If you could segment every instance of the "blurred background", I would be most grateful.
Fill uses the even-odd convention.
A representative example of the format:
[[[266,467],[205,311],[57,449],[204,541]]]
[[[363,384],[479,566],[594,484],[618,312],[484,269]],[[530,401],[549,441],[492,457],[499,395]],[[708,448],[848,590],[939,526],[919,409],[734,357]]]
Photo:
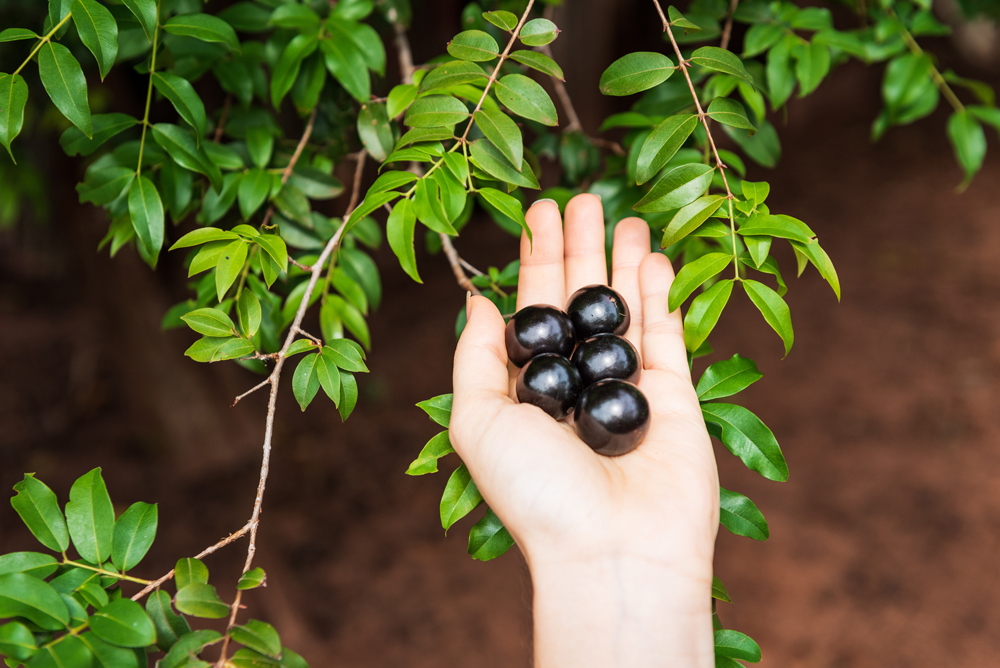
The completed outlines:
[[[721,482],[752,497],[769,520],[772,538],[762,544],[720,531],[715,568],[735,603],[718,606],[723,623],[752,635],[762,646],[765,666],[993,666],[1000,620],[991,603],[1000,591],[1000,447],[1000,155],[991,129],[985,166],[964,194],[955,192],[963,177],[944,135],[946,108],[912,126],[892,129],[877,145],[869,142],[870,125],[880,109],[881,68],[852,63],[836,68],[818,92],[771,119],[779,129],[784,154],[776,171],[750,165],[748,178],[772,183],[769,205],[809,223],[837,265],[844,291],[841,305],[811,267],[788,294],[796,331],[796,349],[784,360],[779,340],[743,300],[735,299],[712,337],[717,359],[737,352],[756,360],[765,377],[740,399],[776,433],[792,470],[788,483],[766,482],[718,446]],[[266,396],[261,392],[230,408],[233,398],[259,381],[236,365],[197,365],[182,355],[195,334],[158,329],[165,310],[187,296],[184,268],[170,254],[154,274],[130,251],[111,259],[95,250],[108,225],[101,211],[75,201],[82,164],[64,156],[51,129],[58,121],[38,106],[29,168],[16,183],[27,199],[0,230],[0,489],[6,490],[32,470],[65,500],[73,479],[100,465],[115,503],[159,502],[160,532],[140,575],[153,578],[244,524],[251,510],[258,476]],[[425,667],[469,663],[486,668],[530,664],[530,580],[517,549],[489,564],[466,556],[466,532],[478,513],[444,537],[437,506],[446,475],[411,478],[402,473],[437,427],[413,404],[449,391],[455,318],[465,299],[444,258],[417,251],[423,286],[411,282],[386,246],[376,253],[386,296],[371,322],[373,347],[356,414],[344,425],[327,401],[300,413],[287,383],[282,389],[256,563],[268,572],[270,586],[244,597],[252,615],[274,623],[285,641],[316,666]],[[563,33],[553,47],[586,132],[595,136],[601,119],[629,102],[600,96],[596,84],[605,66],[628,51],[664,48],[652,3],[567,0],[554,16]],[[1000,85],[995,30],[986,23],[922,42],[946,67]],[[439,53],[459,26],[463,2],[415,0],[412,36],[416,63]],[[474,266],[503,266],[517,255],[517,239],[476,217],[456,243]],[[224,599],[230,596],[245,555],[242,541],[206,559]],[[0,505],[0,549],[32,549],[34,541],[7,503]],[[144,94],[128,76],[110,76],[104,90],[119,106],[139,108]],[[12,25],[20,3],[0,3],[0,28]],[[951,7],[935,7],[940,17],[955,16]],[[19,206],[8,195],[0,209]],[[790,270],[792,254],[777,257]]]

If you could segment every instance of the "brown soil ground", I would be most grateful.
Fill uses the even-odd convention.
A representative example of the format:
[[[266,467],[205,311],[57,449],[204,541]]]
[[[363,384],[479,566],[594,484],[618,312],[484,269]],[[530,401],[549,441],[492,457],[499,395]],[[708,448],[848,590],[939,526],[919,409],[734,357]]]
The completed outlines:
[[[766,378],[740,398],[777,433],[793,473],[785,485],[760,479],[719,448],[722,484],[753,497],[770,521],[772,538],[763,544],[721,533],[715,563],[736,604],[719,607],[723,621],[760,641],[767,666],[859,668],[894,666],[945,668],[994,665],[1000,621],[991,604],[1000,591],[1000,501],[996,481],[1000,476],[1000,304],[996,287],[1000,282],[1000,154],[992,132],[988,164],[965,195],[953,193],[961,177],[943,137],[943,115],[892,132],[876,147],[867,142],[879,90],[876,72],[842,68],[814,99],[792,104],[780,171],[754,174],[772,181],[772,207],[804,219],[817,231],[840,271],[844,297],[840,306],[812,270],[792,285],[789,297],[796,329],[796,349],[783,361],[778,340],[746,303],[733,303],[713,339],[720,356],[737,352],[756,359]],[[436,427],[412,404],[449,390],[454,317],[464,300],[441,258],[419,257],[425,285],[412,285],[385,249],[381,250],[386,301],[372,319],[374,348],[358,411],[345,426],[321,400],[303,416],[285,387],[280,396],[273,460],[257,560],[268,572],[270,586],[247,597],[248,615],[267,619],[315,666],[420,668],[471,663],[484,668],[527,665],[530,660],[530,582],[517,550],[491,564],[474,563],[465,554],[466,520],[446,538],[438,526],[437,503],[446,475],[410,478],[402,472]],[[0,486],[8,491],[24,471],[35,471],[65,499],[72,479],[101,465],[118,503],[159,501],[161,533],[141,573],[151,578],[245,523],[254,498],[264,411],[262,394],[230,409],[231,398],[257,381],[238,367],[196,365],[180,355],[192,336],[158,331],[159,316],[184,294],[176,265],[154,276],[127,252],[114,261],[93,252],[105,222],[67,197],[61,208],[67,224],[25,228],[0,236]],[[462,252],[476,265],[503,264],[516,254],[516,242],[486,224],[472,226],[459,242]],[[221,594],[229,597],[243,558],[243,542],[207,559]],[[32,542],[9,507],[0,507],[0,549],[32,549]]]

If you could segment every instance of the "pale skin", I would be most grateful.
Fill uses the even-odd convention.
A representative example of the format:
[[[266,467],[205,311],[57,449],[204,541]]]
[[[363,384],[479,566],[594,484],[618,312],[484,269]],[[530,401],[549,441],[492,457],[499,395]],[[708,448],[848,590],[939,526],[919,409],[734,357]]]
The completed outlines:
[[[641,351],[643,370],[639,386],[649,400],[652,416],[648,436],[634,452],[614,459],[597,455],[575,435],[571,426],[554,420],[536,407],[517,403],[510,388],[517,369],[509,365],[504,342],[504,320],[494,304],[482,297],[471,298],[470,317],[456,350],[451,440],[486,500],[508,528],[527,561],[534,585],[534,655],[537,668],[696,668],[714,666],[711,602],[712,560],[719,519],[718,477],[713,450],[691,382],[679,312],[668,313],[667,294],[674,275],[668,257],[650,251],[650,231],[642,219],[628,217],[615,227],[610,285],[624,297],[632,313],[627,338]],[[564,226],[555,203],[539,201],[525,214],[534,242],[522,237],[517,309],[537,303],[564,307],[567,296],[582,286],[608,282],[601,200],[593,195],[578,195],[566,206]]]

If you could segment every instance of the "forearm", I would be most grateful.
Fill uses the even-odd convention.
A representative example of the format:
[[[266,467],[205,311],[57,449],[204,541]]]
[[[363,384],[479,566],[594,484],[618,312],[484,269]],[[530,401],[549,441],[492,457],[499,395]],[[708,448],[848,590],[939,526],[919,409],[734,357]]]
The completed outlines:
[[[711,668],[714,664],[714,648],[711,618],[711,575],[691,577],[679,576],[655,562],[631,557],[612,556],[593,562],[568,562],[556,560],[548,563],[531,565],[534,590],[535,668],[652,668],[661,666],[673,668]]]

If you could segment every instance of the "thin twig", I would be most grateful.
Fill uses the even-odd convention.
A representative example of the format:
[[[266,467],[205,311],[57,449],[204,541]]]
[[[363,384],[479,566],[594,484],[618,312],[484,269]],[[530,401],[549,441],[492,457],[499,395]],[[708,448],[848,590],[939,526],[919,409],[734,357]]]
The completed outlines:
[[[251,389],[236,397],[231,407],[235,407],[241,400],[252,394],[263,387],[271,382],[271,378],[269,377],[263,381],[259,384]]]
[[[727,15],[726,21],[722,33],[720,43],[720,48],[727,49],[730,40],[733,22],[734,14],[738,6],[739,0],[731,0]]]
[[[226,124],[230,111],[233,97],[232,94],[227,94],[221,114],[219,123],[216,129],[213,140],[217,143],[220,141],[224,133]]]
[[[464,259],[459,257],[460,264],[466,269],[475,275],[480,276],[485,276],[484,272],[479,270]]]
[[[297,332],[307,338],[311,340],[321,346],[323,345],[323,341],[317,337],[309,333],[301,328],[297,328]]]
[[[289,163],[283,172],[281,181],[282,185],[286,184],[290,177],[296,164],[301,156],[313,131],[318,110],[318,106],[313,110],[308,121],[302,137],[299,142],[295,150]],[[272,202],[267,211],[261,226],[266,227],[269,223],[275,211],[275,206]]]
[[[562,130],[565,132],[582,131],[582,126],[571,99],[565,86],[564,81],[553,76],[551,78],[557,95],[569,120],[568,125]],[[544,15],[546,19],[550,20],[554,17],[555,5],[548,5],[544,11]],[[553,58],[552,51],[549,45],[547,44],[536,48],[542,53],[550,58]]]
[[[311,266],[305,265],[297,261],[293,258],[289,257],[288,259],[289,263],[298,268],[302,270],[307,272],[311,271]]]
[[[398,17],[395,7],[389,10],[389,18],[393,25],[396,37],[396,43],[400,67],[400,74],[402,82],[406,84],[411,84],[413,80],[414,65],[413,64],[412,54],[407,35],[407,29],[398,21]]]
[[[242,528],[199,553],[193,558],[200,559],[213,553],[245,535],[251,528],[252,522],[248,522]],[[168,573],[148,585],[138,593],[131,597],[133,601],[137,601],[149,593],[158,588],[167,581],[174,577],[175,572],[172,568]]]
[[[930,62],[929,67],[929,74],[934,84],[956,112],[964,113],[965,109],[964,106],[934,64]],[[914,55],[920,57],[925,53],[909,31],[904,26],[902,29],[902,38],[908,49]],[[898,18],[891,5],[886,12],[893,18]]]
[[[476,295],[481,295],[480,290],[473,284],[466,274],[463,268],[463,261],[454,246],[450,237],[445,234],[441,234],[442,247],[447,258],[451,266],[457,282],[463,289]]]
[[[516,40],[519,33],[532,9],[535,0],[529,0],[526,9],[512,33],[511,38],[508,42],[497,63],[472,114],[473,118],[471,118],[459,142],[465,142],[474,121],[475,113],[479,111],[482,106],[506,59]]]

